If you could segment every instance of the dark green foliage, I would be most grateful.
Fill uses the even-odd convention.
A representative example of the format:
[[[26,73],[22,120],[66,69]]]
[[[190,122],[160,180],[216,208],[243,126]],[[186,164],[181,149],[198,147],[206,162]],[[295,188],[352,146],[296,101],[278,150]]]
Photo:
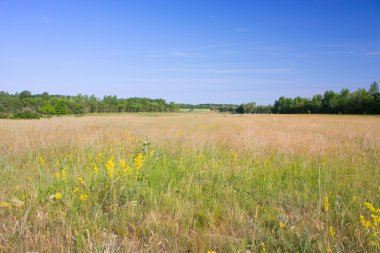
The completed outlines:
[[[239,105],[229,104],[199,104],[197,105],[168,103],[163,99],[138,98],[134,97],[126,99],[115,96],[104,96],[102,100],[93,96],[80,95],[74,96],[50,95],[46,92],[34,95],[29,91],[24,91],[14,94],[10,94],[6,92],[0,92],[0,118],[21,117],[35,117],[40,114],[45,115],[54,115],[77,114],[104,112],[108,113],[115,112],[176,112],[179,108],[194,109],[209,109],[215,111],[246,114],[259,113],[301,114],[310,113],[347,114],[380,114],[380,94],[377,82],[373,82],[368,90],[363,89],[359,89],[351,93],[348,89],[342,89],[339,94],[331,90],[327,91],[322,95],[318,94],[313,96],[312,99],[299,97],[291,98],[281,97],[275,101],[274,105],[257,105],[253,102]]]
[[[255,112],[253,113],[264,114],[271,114],[273,109],[273,106],[271,105],[258,105],[256,108]]]
[[[20,99],[22,100],[26,98],[30,98],[32,95],[30,91],[25,91],[27,90],[23,91],[19,94]]]
[[[254,113],[256,109],[256,104],[255,102],[251,102],[253,103],[241,104],[241,105],[237,107],[236,112],[239,113],[243,114],[244,113],[251,114],[249,113]]]
[[[14,113],[12,118],[17,119],[38,119],[40,118],[40,114],[37,113],[33,111],[29,110],[25,110],[23,111],[22,111]]]
[[[0,118],[36,118],[41,115],[54,115],[77,114],[104,112],[162,112],[169,111],[173,112],[178,110],[178,106],[173,103],[168,103],[163,99],[135,98],[130,98],[126,99],[113,96],[106,96],[102,99],[98,99],[94,95],[88,96],[79,95],[75,96],[50,95],[46,92],[34,95],[27,91],[22,91],[21,93],[11,94],[4,92],[0,92]]]
[[[280,97],[275,103],[272,112],[284,114],[289,113],[316,113],[339,114],[380,114],[380,95],[377,82],[373,82],[368,91],[364,89],[359,89],[351,93],[348,89],[342,89],[340,94],[330,90],[325,92],[324,95],[315,95],[312,99],[297,97],[293,99],[291,98]]]

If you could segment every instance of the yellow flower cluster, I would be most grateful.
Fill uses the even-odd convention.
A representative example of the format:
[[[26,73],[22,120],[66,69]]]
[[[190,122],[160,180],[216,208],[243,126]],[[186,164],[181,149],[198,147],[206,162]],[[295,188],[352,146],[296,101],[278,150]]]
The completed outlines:
[[[133,170],[129,167],[124,159],[120,159],[119,162],[119,167],[121,168],[122,172],[126,174],[130,174],[132,171]]]
[[[55,199],[60,200],[61,200],[63,196],[62,195],[61,193],[57,192],[55,195]]]
[[[65,169],[63,168],[60,173],[58,172],[55,173],[55,178],[58,180],[65,180],[67,179],[67,175]]]
[[[41,166],[45,166],[45,160],[43,156],[41,155],[38,159],[38,161]]]
[[[325,196],[324,201],[324,209],[326,213],[328,213],[330,205],[328,196]]]
[[[366,229],[369,233],[370,237],[369,244],[378,250],[380,250],[380,208],[376,208],[373,204],[369,202],[365,202],[364,205],[367,209],[369,211],[369,215],[372,219],[366,219],[364,215],[360,215],[360,222],[363,228]],[[380,186],[378,190],[380,191]]]
[[[105,166],[107,170],[107,174],[109,178],[112,178],[113,176],[115,165],[112,158],[110,159],[109,159],[105,165]]]
[[[335,232],[332,226],[330,226],[329,229],[330,234],[332,239],[334,240],[335,238]]]
[[[126,167],[126,161],[124,159],[120,159],[119,162],[120,169],[121,167],[122,169]]]
[[[86,201],[89,197],[89,195],[85,194],[81,194],[80,197],[81,202],[82,201]]]
[[[380,208],[378,209],[375,208],[371,203],[367,202],[364,203],[364,204],[371,213],[375,213],[380,214]]]
[[[134,160],[134,164],[136,169],[136,172],[138,175],[142,166],[143,160],[143,156],[140,152],[135,158]]]
[[[94,162],[93,168],[93,172],[96,176],[97,175],[99,171],[97,166]]]
[[[364,228],[368,229],[369,228],[372,226],[371,222],[365,219],[363,215],[360,215],[360,222]]]
[[[103,179],[112,179],[108,183],[112,183],[113,198],[116,199],[116,191],[118,190],[119,182],[123,184],[122,180],[115,180],[121,177],[129,175],[133,173],[139,174],[145,160],[149,158],[140,152],[135,155],[131,154],[130,157],[122,158],[118,158],[114,155],[107,157],[100,153],[97,156],[93,154],[88,158],[92,160],[90,164],[84,167],[85,171],[75,177],[74,176],[76,171],[69,171],[67,166],[61,167],[57,162],[56,170],[53,175],[55,180],[52,182],[55,189],[53,193],[48,196],[48,199],[54,203],[56,208],[61,208],[61,204],[65,203],[69,205],[74,205],[82,203],[85,206],[86,201],[92,200],[96,201],[96,196],[92,197],[90,194],[90,188],[92,188],[93,184],[102,184],[103,182],[107,183]],[[13,202],[9,203],[4,201],[0,203],[0,208],[10,208],[14,206]],[[139,178],[138,177],[126,177],[122,179],[135,181]],[[39,163],[44,164],[43,158],[39,157]],[[60,183],[65,179],[65,183]],[[69,160],[67,164],[71,164]],[[127,165],[131,163],[130,167]]]

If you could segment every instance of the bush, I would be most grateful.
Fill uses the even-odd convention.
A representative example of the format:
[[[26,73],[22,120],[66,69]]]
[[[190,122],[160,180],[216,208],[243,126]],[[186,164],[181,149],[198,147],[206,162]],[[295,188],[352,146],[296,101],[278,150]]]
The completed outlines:
[[[17,119],[38,119],[40,118],[40,114],[37,113],[32,111],[21,111],[23,112],[18,112],[14,114],[12,118]]]
[[[9,113],[4,112],[0,112],[0,119],[8,119],[10,117]]]

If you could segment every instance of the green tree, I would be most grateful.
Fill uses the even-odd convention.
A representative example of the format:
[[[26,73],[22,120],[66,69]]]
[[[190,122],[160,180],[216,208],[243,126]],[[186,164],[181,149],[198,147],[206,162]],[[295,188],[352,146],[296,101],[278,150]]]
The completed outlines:
[[[349,109],[348,108],[350,97],[351,95],[349,90],[347,89],[342,89],[339,95],[338,100],[338,110],[336,110],[340,113],[349,113]]]
[[[338,98],[338,94],[331,90],[325,92],[322,100],[322,104],[323,112],[328,113],[337,113],[339,102]]]
[[[30,91],[24,90],[25,91],[20,92],[19,96],[22,101],[23,99],[32,97],[32,95]]]
[[[311,113],[321,113],[322,109],[322,102],[323,98],[322,95],[318,94],[316,95],[314,95],[311,101],[311,105],[310,107]]]
[[[379,89],[378,85],[376,81],[374,81],[371,85],[369,89],[368,94],[371,96],[375,96],[379,94]]]
[[[43,106],[39,109],[39,112],[43,113],[41,114],[51,115],[56,114],[56,110],[54,106],[50,104],[47,104]]]
[[[63,115],[68,113],[66,102],[62,99],[58,99],[60,100],[57,100],[54,106],[55,108],[56,114]]]

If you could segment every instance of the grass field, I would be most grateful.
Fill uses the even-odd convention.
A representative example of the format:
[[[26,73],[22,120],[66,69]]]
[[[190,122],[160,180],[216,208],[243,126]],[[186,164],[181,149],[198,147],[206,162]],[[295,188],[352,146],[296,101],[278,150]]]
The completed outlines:
[[[54,118],[37,120],[0,120],[0,252],[50,251],[67,252],[239,252],[375,252],[380,250],[380,117],[362,116],[290,115],[235,115],[211,113],[130,114]]]

